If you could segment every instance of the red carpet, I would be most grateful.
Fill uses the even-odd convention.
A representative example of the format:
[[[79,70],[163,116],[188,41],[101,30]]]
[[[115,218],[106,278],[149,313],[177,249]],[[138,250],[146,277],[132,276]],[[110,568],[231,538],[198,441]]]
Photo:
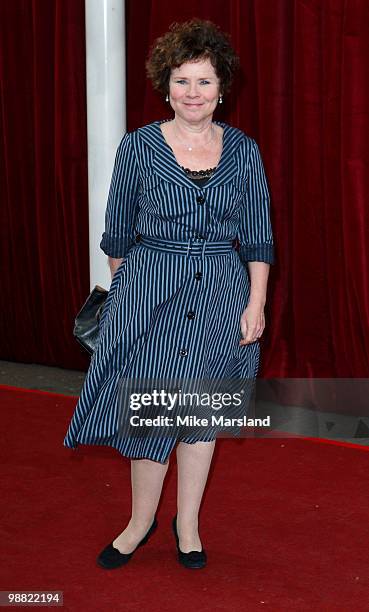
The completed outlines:
[[[101,570],[94,564],[97,553],[123,529],[129,516],[130,500],[130,462],[113,449],[83,446],[76,452],[63,447],[63,438],[77,399],[53,394],[0,387],[2,426],[1,590],[60,590],[64,592],[64,609],[74,611],[148,611],[197,610],[346,611],[369,610],[369,520],[368,502],[369,480],[369,453],[359,448],[291,439],[219,440],[200,516],[202,542],[208,553],[208,566],[203,570],[187,570],[177,564],[170,522],[175,511],[176,493],[175,453],[173,453],[158,514],[159,528],[146,546],[138,550],[128,566],[112,571]]]

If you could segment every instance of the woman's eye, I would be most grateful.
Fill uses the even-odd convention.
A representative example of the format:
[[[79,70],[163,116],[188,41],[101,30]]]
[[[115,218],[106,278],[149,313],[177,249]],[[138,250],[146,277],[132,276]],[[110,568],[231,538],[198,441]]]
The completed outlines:
[[[185,79],[177,79],[176,82],[177,83],[181,84],[186,82]],[[208,84],[211,83],[207,80],[201,80],[200,83],[203,84]]]

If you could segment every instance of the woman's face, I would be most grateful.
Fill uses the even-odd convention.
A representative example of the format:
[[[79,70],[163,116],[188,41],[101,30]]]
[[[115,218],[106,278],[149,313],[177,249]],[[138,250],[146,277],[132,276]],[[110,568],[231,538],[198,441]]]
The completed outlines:
[[[169,95],[170,103],[175,113],[185,120],[191,122],[198,122],[212,115],[218,103],[220,92],[220,83],[213,66],[209,59],[183,63],[180,67],[172,69],[169,84]]]

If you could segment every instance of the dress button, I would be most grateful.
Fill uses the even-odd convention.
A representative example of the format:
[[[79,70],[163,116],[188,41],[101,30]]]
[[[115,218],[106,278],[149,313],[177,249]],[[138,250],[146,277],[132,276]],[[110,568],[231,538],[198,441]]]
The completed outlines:
[[[205,236],[203,234],[197,233],[194,236],[194,238],[199,239],[205,239]]]
[[[203,204],[205,200],[206,199],[202,196],[197,196],[197,203],[199,204]]]
[[[137,234],[135,237],[135,242],[137,243],[141,241],[141,236],[142,236],[141,234]]]
[[[190,310],[187,314],[187,318],[191,320],[195,318],[195,312],[191,311]]]
[[[186,356],[188,353],[187,349],[183,348],[181,350],[180,348],[179,354],[182,356]]]
[[[202,272],[199,272],[199,271],[195,273],[195,278],[196,280],[200,280],[202,277]]]

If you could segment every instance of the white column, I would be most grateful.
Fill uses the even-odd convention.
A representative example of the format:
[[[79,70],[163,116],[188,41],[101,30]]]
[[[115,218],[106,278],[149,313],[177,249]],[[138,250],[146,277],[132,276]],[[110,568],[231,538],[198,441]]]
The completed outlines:
[[[111,278],[107,257],[99,246],[104,228],[104,217],[116,150],[121,138],[126,130],[125,41],[125,0],[85,0],[86,42],[88,161],[89,208],[90,285],[91,289],[97,284],[109,289]]]

